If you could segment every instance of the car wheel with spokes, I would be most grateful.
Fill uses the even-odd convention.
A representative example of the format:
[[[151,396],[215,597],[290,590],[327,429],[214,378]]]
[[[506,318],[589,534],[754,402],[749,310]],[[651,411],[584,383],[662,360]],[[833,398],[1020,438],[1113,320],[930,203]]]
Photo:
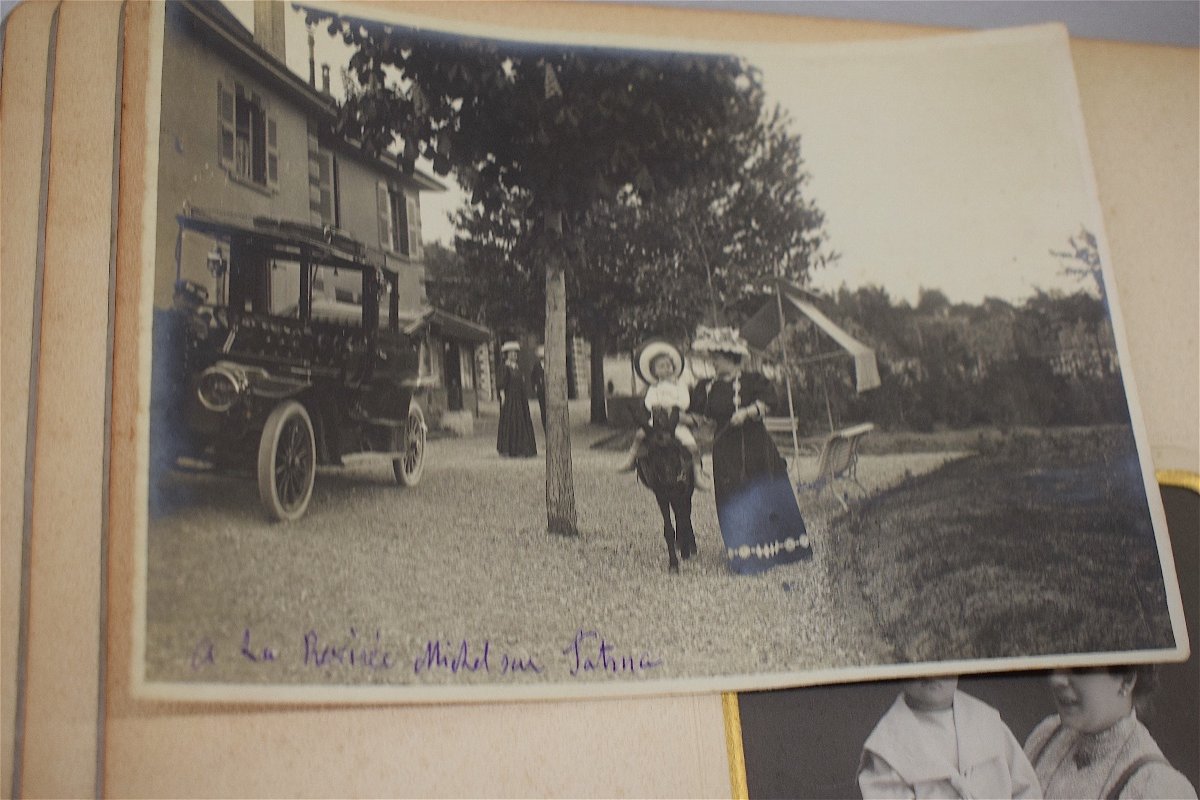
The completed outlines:
[[[422,410],[416,402],[411,401],[405,425],[403,439],[401,443],[403,455],[399,458],[393,459],[393,469],[396,480],[400,485],[410,487],[418,485],[423,473],[427,436],[427,428]]]
[[[291,521],[302,517],[311,498],[316,469],[316,454],[313,427],[308,413],[300,402],[288,401],[276,406],[265,422],[260,441],[257,467],[260,498],[268,515],[277,521]]]

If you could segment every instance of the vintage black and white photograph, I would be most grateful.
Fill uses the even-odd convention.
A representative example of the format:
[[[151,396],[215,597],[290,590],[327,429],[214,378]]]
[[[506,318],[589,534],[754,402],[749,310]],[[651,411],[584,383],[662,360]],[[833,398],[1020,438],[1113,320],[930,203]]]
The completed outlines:
[[[476,28],[416,17],[356,18],[348,6],[182,0],[160,8],[150,108],[144,295],[144,526],[139,532],[135,684],[147,696],[241,700],[499,699],[752,689],[919,675],[933,666],[958,672],[1178,660],[1188,652],[1179,594],[1127,358],[1065,31],[1053,26],[870,43],[806,45],[704,44]]]
[[[981,676],[944,676],[739,694],[741,733],[746,766],[744,795],[753,798],[910,798],[914,797],[1065,798],[1195,798],[1200,779],[1200,672],[1194,651],[1186,663],[1101,666]],[[1182,487],[1164,487],[1163,496],[1184,600],[1188,631],[1194,639],[1200,619],[1200,541],[1197,518],[1200,496]]]

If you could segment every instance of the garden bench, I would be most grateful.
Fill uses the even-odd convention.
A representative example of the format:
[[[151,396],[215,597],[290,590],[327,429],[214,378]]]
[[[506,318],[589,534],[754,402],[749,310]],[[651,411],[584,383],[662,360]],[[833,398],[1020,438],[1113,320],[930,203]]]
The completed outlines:
[[[790,436],[792,428],[791,421],[788,417],[778,417],[768,416],[763,418],[763,423],[769,433],[774,434],[785,434]]]
[[[843,496],[834,490],[834,484],[839,481],[853,482],[864,494],[868,491],[857,478],[857,466],[860,443],[865,436],[874,429],[873,423],[864,423],[832,432],[826,439],[819,455],[816,478],[810,482],[797,484],[798,489],[812,490],[819,493],[828,487],[845,511],[850,509]]]
[[[767,416],[762,419],[765,428],[780,448],[793,448],[791,418],[784,416]],[[798,446],[798,452],[807,455],[817,455],[817,448],[801,441]]]

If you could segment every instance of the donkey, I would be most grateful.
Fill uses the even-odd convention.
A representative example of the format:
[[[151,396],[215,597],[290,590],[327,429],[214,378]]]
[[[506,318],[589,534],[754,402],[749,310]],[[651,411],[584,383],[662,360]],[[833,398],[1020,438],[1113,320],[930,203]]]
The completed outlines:
[[[636,468],[639,481],[654,493],[663,518],[665,539],[669,558],[669,571],[679,572],[679,561],[675,551],[685,560],[698,552],[691,520],[692,499],[695,487],[692,456],[675,437],[674,432],[679,422],[680,411],[677,407],[667,410],[659,408],[653,411],[650,420],[639,422],[646,434],[642,454],[637,459]],[[674,527],[671,516],[674,511]]]

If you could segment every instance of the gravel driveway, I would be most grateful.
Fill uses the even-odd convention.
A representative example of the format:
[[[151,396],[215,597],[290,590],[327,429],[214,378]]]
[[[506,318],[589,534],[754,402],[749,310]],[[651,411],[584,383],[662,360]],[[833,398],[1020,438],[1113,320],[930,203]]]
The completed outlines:
[[[711,494],[696,493],[694,520],[700,554],[671,576],[654,497],[629,475],[613,472],[619,455],[587,447],[611,431],[586,425],[586,402],[572,404],[575,487],[582,536],[567,539],[544,533],[544,448],[539,434],[539,459],[503,460],[494,451],[495,409],[486,410],[471,437],[430,440],[422,484],[407,490],[394,485],[388,463],[320,471],[307,516],[288,525],[265,522],[252,478],[173,474],[161,478],[162,504],[149,521],[146,588],[146,678],[153,682],[350,685],[559,684],[557,694],[585,693],[579,682],[653,681],[665,692],[664,680],[717,677],[706,688],[795,683],[795,671],[888,663],[894,659],[853,587],[831,575],[823,534],[836,502],[801,496],[815,555],[810,563],[780,566],[760,576],[736,576],[727,570]],[[862,457],[859,476],[873,490],[936,467],[955,454]],[[801,476],[815,472],[814,456],[796,465]]]

